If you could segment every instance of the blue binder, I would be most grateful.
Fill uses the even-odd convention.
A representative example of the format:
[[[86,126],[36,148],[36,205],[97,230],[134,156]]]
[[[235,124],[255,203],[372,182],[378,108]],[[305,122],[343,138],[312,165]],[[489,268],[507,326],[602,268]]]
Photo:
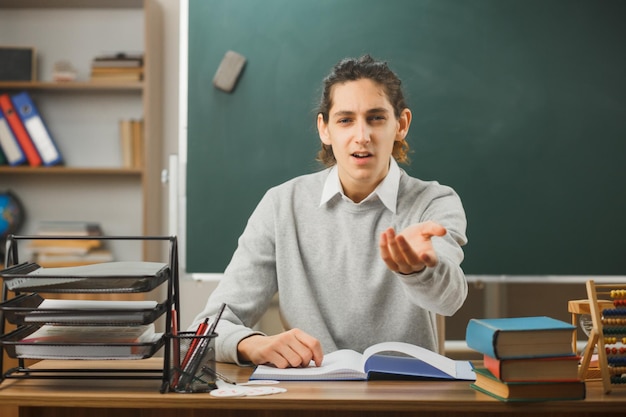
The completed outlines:
[[[46,166],[56,165],[62,162],[62,158],[59,150],[56,144],[50,134],[28,92],[22,92],[11,97],[14,106],[33,142],[42,160],[42,164]]]

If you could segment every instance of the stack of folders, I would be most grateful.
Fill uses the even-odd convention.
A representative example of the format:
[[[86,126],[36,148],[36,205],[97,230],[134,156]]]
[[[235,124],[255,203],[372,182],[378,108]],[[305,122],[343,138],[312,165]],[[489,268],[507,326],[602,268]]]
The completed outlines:
[[[0,161],[4,164],[11,166],[26,164],[34,167],[58,165],[62,163],[62,157],[60,152],[29,93],[25,91],[14,95],[0,94],[0,155]]]
[[[585,398],[585,383],[578,378],[578,358],[572,348],[572,338],[576,328],[571,324],[545,316],[487,319],[471,319],[466,330],[466,342],[469,347],[483,354],[483,367],[475,367],[476,381],[470,385],[476,390],[506,402],[565,400],[579,400]]]

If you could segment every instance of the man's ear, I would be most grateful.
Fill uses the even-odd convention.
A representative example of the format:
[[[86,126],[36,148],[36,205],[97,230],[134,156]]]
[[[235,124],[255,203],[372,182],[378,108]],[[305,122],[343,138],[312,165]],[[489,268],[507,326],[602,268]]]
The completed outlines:
[[[401,141],[405,139],[408,133],[412,118],[412,113],[408,108],[402,109],[402,111],[398,120],[398,130],[396,136],[396,141]]]
[[[318,113],[317,120],[317,127],[319,136],[323,144],[327,145],[331,145],[329,132],[328,131],[328,125],[324,120],[322,113]]]

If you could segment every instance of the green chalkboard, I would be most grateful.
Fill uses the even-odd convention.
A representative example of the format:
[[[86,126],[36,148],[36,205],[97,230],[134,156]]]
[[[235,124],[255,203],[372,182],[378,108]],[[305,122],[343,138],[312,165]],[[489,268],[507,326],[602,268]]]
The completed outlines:
[[[409,137],[413,152],[407,172],[422,179],[435,179],[458,190],[467,212],[469,242],[463,267],[468,274],[509,274],[626,275],[626,52],[626,2],[619,0],[262,0],[189,0],[188,147],[186,178],[186,259],[188,272],[222,272],[229,261],[248,217],[267,188],[293,177],[320,169],[314,158],[320,142],[315,129],[315,112],[321,80],[340,58],[368,53],[387,61],[403,80],[414,117]],[[213,76],[228,49],[246,56],[248,62],[233,93],[226,93],[212,87]]]

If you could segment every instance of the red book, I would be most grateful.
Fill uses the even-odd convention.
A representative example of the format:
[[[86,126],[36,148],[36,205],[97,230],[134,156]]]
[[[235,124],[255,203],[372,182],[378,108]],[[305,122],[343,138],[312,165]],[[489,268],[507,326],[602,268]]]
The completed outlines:
[[[28,161],[29,165],[34,166],[39,166],[42,164],[42,160],[36,149],[34,144],[14,107],[8,94],[2,94],[0,97],[0,107],[6,119],[18,142]]]
[[[497,359],[484,354],[483,361],[484,367],[488,369],[495,377],[505,382],[529,382],[538,381],[547,382],[578,381],[578,369],[579,357],[575,356],[559,356],[539,358],[507,359],[503,360]]]

